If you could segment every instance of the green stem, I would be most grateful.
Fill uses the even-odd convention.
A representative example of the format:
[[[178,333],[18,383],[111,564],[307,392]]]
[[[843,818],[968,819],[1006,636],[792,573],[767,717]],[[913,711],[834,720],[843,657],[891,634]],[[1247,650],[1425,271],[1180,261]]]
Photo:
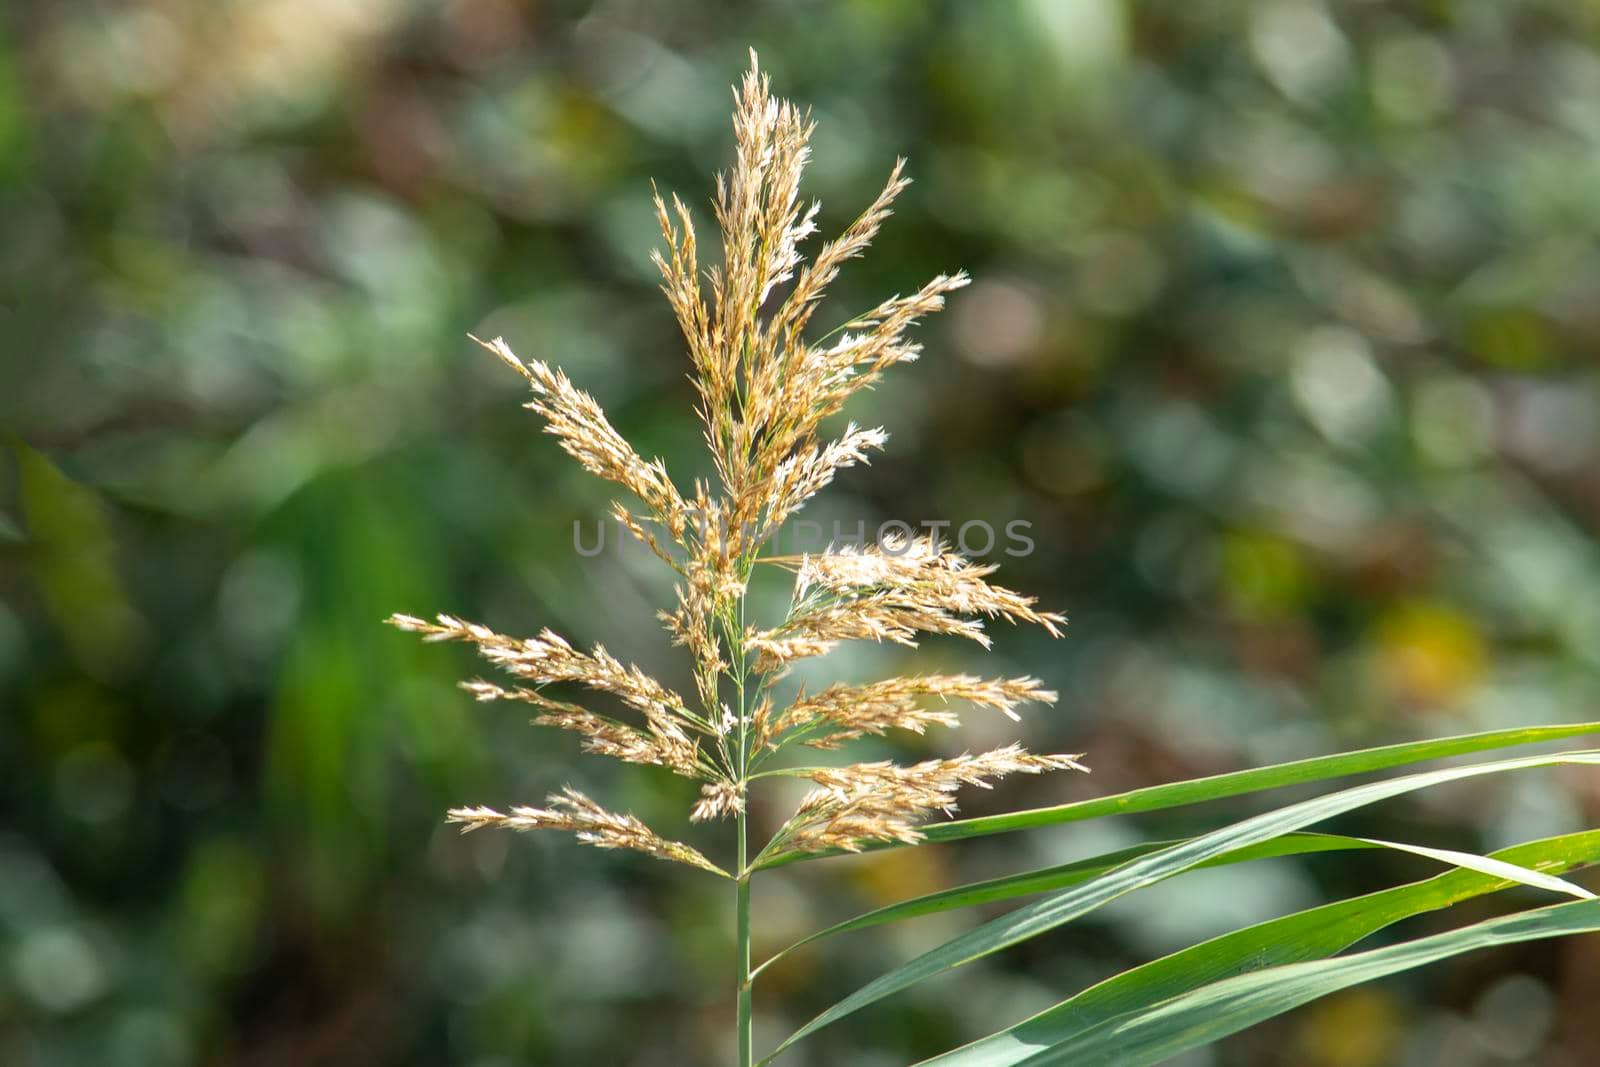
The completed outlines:
[[[752,1025],[752,988],[750,934],[749,873],[746,869],[746,816],[742,810],[737,813],[738,857],[738,875],[736,884],[737,1028],[739,1052],[738,1061],[739,1067],[750,1067],[753,1063]]]
[[[745,790],[749,767],[749,731],[746,683],[748,668],[743,640],[745,599],[742,593],[738,600],[735,628],[730,638],[730,652],[736,671],[735,679],[738,708],[738,762],[737,773],[741,795],[736,817],[737,854],[736,873],[737,1038],[739,1067],[753,1067],[751,947],[750,924],[750,872],[747,868],[747,823]],[[748,581],[750,567],[747,563],[742,569],[744,579]]]

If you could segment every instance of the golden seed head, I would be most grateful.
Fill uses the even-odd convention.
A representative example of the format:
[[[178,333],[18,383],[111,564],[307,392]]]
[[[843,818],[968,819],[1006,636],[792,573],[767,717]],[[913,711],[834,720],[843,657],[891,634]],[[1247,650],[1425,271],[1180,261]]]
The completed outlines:
[[[587,751],[632,763],[660,766],[703,783],[689,818],[698,822],[743,812],[753,767],[793,742],[827,750],[865,736],[957,726],[962,702],[1017,718],[1018,706],[1056,700],[1038,679],[938,674],[834,685],[779,706],[771,687],[799,659],[825,654],[843,641],[869,640],[915,646],[920,634],[958,635],[988,648],[987,619],[1034,624],[1059,637],[1065,619],[1037,609],[1034,600],[988,581],[995,567],[967,560],[934,538],[900,538],[777,562],[795,572],[793,601],[784,618],[764,624],[743,617],[751,570],[765,544],[817,493],[887,444],[885,430],[848,424],[833,440],[819,436],[822,423],[896,365],[916,360],[922,350],[909,331],[969,280],[964,273],[939,274],[911,295],[896,295],[845,321],[818,341],[807,338],[811,321],[843,267],[866,251],[908,183],[903,159],[896,160],[878,197],[839,234],[807,257],[801,246],[817,231],[820,203],[799,196],[815,124],[807,111],[774,96],[752,53],[750,69],[734,89],[734,161],[717,179],[712,211],[720,235],[720,258],[706,266],[691,209],[676,196],[651,190],[663,246],[651,255],[688,351],[699,419],[719,485],[697,480],[685,496],[660,459],[647,460],[617,431],[597,402],[555,366],[518,357],[501,337],[477,342],[528,383],[529,407],[582,468],[627,490],[640,504],[612,503],[611,516],[678,574],[675,607],[659,615],[671,638],[692,656],[696,706],[598,644],[586,652],[549,630],[521,639],[457,617],[394,615],[387,622],[430,641],[463,641],[514,681],[462,683],[478,701],[516,701],[536,708],[534,723],[576,733]],[[1007,774],[1083,768],[1073,756],[1033,756],[1015,746],[903,766],[884,761],[801,771],[814,786],[768,850],[859,849],[866,840],[920,840],[917,824],[935,811],[951,811],[961,786],[986,786]],[[657,836],[632,815],[612,813],[570,787],[538,807],[454,808],[448,817],[465,828],[563,829],[600,848],[627,848],[725,874],[691,846]],[[621,718],[551,696],[551,686],[576,686],[621,702]]]

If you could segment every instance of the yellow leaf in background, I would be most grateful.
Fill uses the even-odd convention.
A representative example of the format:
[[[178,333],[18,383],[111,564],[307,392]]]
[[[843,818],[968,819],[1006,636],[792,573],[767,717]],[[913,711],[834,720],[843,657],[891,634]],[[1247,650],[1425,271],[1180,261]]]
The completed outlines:
[[[1421,704],[1446,703],[1457,698],[1473,686],[1482,675],[1487,654],[1483,638],[1473,618],[1442,604],[1412,603],[1396,609],[1380,620],[1374,633],[1380,680],[1398,699]]]
[[[934,892],[951,885],[951,872],[933,849],[920,848],[866,855],[852,870],[853,879],[868,896],[875,907]]]
[[[1378,988],[1358,988],[1317,1002],[1302,1013],[1300,1026],[1295,1038],[1296,1054],[1291,1061],[1306,1067],[1379,1067],[1392,1062],[1401,1033],[1402,1011],[1391,996]]]

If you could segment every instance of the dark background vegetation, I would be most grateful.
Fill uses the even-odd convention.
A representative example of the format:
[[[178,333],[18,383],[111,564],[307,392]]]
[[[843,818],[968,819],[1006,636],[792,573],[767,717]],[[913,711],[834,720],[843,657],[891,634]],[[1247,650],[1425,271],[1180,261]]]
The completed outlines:
[[[550,837],[458,836],[440,823],[447,804],[528,802],[566,781],[725,857],[727,831],[685,829],[683,784],[579,756],[571,738],[530,730],[515,707],[475,707],[452,687],[470,661],[378,625],[389,612],[450,610],[522,633],[547,625],[689,684],[651,617],[668,587],[638,553],[574,554],[570,526],[602,515],[606,499],[520,408],[519,382],[463,338],[469,330],[563,364],[641,446],[687,477],[700,463],[684,355],[649,265],[651,176],[702,212],[729,147],[727,90],[754,44],[781,92],[811,104],[821,124],[810,182],[827,233],[841,229],[903,152],[917,181],[871,257],[848,272],[821,324],[960,266],[978,280],[923,332],[929,351],[850,412],[892,430],[888,452],[807,511],[811,519],[1031,521],[1038,550],[1006,564],[1006,580],[1072,615],[1066,641],[1002,629],[994,658],[930,641],[919,663],[1039,673],[1064,699],[1023,727],[1037,748],[1087,752],[1094,776],[1011,783],[966,810],[1036,804],[1349,747],[1517,724],[1600,718],[1600,7],[1570,0],[732,4],[378,0],[11,2],[0,20],[0,1061],[16,1065],[701,1063],[725,1057],[732,1012],[726,890],[695,873]],[[1192,876],[834,1027],[785,1063],[893,1065],[987,1032],[1115,970],[1240,923],[1431,872],[1426,861],[1365,855],[1261,863]],[[1479,956],[1314,1005],[1184,1060],[1189,1065],[1573,1064],[1594,1062],[1600,941],[1585,939]],[[758,955],[828,921],[923,890],[1201,826],[1169,818],[787,868],[757,885]],[[1596,824],[1595,779],[1535,773],[1381,806],[1340,828],[1479,850]],[[758,1041],[767,1045],[846,990],[981,917],[959,913],[823,945],[762,979]],[[829,660],[829,671],[904,667],[906,656],[865,648]],[[1009,730],[975,715],[968,733],[928,739],[922,750],[1005,739]]]

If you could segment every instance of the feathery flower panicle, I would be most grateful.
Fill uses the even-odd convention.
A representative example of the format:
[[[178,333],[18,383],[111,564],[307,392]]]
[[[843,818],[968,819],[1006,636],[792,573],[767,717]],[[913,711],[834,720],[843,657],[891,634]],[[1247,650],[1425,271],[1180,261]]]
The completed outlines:
[[[747,795],[759,765],[799,746],[831,750],[863,737],[959,726],[962,703],[1017,717],[1018,706],[1056,700],[1038,679],[936,674],[830,686],[780,703],[773,687],[796,660],[825,654],[844,641],[870,640],[914,647],[923,633],[963,637],[988,648],[987,619],[1033,624],[1058,637],[1066,620],[1036,608],[1034,599],[989,582],[994,566],[968,560],[935,538],[897,538],[795,558],[761,555],[764,546],[818,491],[886,445],[886,431],[848,423],[836,437],[821,436],[822,423],[894,367],[921,355],[909,331],[969,280],[963,272],[940,274],[912,294],[888,298],[817,339],[807,337],[813,317],[846,264],[865,253],[909,183],[904,160],[896,160],[878,198],[808,260],[802,246],[816,231],[821,206],[799,192],[815,125],[807,111],[775,97],[752,52],[751,67],[734,91],[734,161],[717,179],[712,207],[720,238],[720,261],[705,268],[692,212],[677,196],[651,189],[663,246],[651,256],[688,351],[700,420],[718,484],[696,481],[685,495],[660,459],[645,460],[611,423],[592,396],[547,362],[519,358],[502,338],[477,342],[528,382],[531,408],[582,468],[629,491],[640,506],[613,502],[612,516],[677,574],[676,603],[659,618],[692,661],[694,704],[598,644],[586,652],[547,629],[530,638],[511,637],[454,616],[392,616],[388,622],[425,640],[466,642],[512,681],[462,683],[479,702],[518,702],[536,709],[533,723],[577,734],[585,751],[629,763],[661,767],[702,783],[688,820],[737,819],[738,864],[726,872],[690,845],[662,838],[631,815],[611,813],[570,787],[543,807],[463,807],[448,813],[462,828],[563,829],[598,847],[632,849],[745,881],[764,859],[795,851],[858,850],[871,842],[921,840],[920,822],[953,809],[958,791],[1014,774],[1084,769],[1075,756],[1029,754],[1017,746],[903,766],[885,761],[781,770],[811,780],[812,791],[754,859],[746,861]],[[746,619],[746,599],[752,568],[766,561],[795,572],[792,606],[780,620]],[[598,712],[551,691],[567,685],[620,700],[624,717]]]

